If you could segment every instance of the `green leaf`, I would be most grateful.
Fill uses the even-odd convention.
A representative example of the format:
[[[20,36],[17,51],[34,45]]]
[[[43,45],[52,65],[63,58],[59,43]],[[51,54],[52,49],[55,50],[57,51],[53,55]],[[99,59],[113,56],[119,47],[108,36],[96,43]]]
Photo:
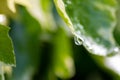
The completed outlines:
[[[13,12],[16,12],[15,5],[15,4],[14,0],[7,0],[7,4],[9,9]]]
[[[12,38],[15,45],[13,46],[15,46],[16,56],[17,64],[16,62],[17,67],[13,70],[13,76],[11,80],[26,80],[27,77],[27,80],[30,80],[34,74],[36,70],[38,67],[40,59],[41,55],[40,57],[41,52],[40,52],[41,50],[39,46],[41,45],[40,36],[41,31],[41,27],[38,21],[34,19],[24,7],[19,6],[18,9],[18,11],[20,19],[14,20],[12,20],[11,26],[12,24],[12,29],[10,34]]]
[[[73,77],[75,73],[74,63],[72,53],[72,51],[69,39],[64,30],[63,29],[59,29],[57,32],[57,35],[56,33],[53,43],[54,41],[54,53],[53,57],[54,55],[53,59],[54,71],[57,76],[61,78],[66,79]]]
[[[119,5],[118,6],[117,13],[116,11],[117,19],[117,24],[114,30],[114,36],[116,41],[120,46],[120,0],[117,0]]]
[[[30,2],[29,4],[30,0],[14,0],[15,3],[26,7],[31,7],[31,5]]]
[[[116,0],[92,0],[94,1],[86,0],[54,0],[56,7],[59,13],[63,19],[70,28],[72,32],[75,36],[76,42],[77,44],[81,44],[82,43],[85,48],[91,53],[99,55],[105,55],[103,56],[110,55],[114,54],[118,52],[119,52],[119,48],[117,46],[112,34],[113,32],[113,30],[116,24],[116,15],[115,15],[117,3],[116,4]]]
[[[14,52],[11,39],[10,38],[8,34],[9,29],[10,28],[2,25],[0,25],[0,62],[2,62],[7,65],[10,65],[15,66],[15,61]]]
[[[25,7],[29,12],[31,15],[32,16],[37,20],[38,20],[42,27],[42,29],[49,30],[54,30],[55,28],[55,24],[52,14],[52,4],[50,0],[30,0],[26,2],[27,4],[27,2],[31,5],[29,6],[25,6]],[[18,1],[20,0],[15,0]]]
[[[15,7],[14,2],[13,0],[0,0],[0,14],[12,15],[15,11]]]

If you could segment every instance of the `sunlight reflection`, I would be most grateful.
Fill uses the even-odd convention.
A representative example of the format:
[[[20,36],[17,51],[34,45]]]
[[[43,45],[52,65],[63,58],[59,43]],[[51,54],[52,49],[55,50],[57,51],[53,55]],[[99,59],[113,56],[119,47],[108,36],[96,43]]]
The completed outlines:
[[[5,15],[0,14],[0,24],[5,25],[7,24],[7,20]]]
[[[114,56],[113,57],[105,58],[105,65],[109,68],[116,72],[116,73],[120,75],[120,54]]]

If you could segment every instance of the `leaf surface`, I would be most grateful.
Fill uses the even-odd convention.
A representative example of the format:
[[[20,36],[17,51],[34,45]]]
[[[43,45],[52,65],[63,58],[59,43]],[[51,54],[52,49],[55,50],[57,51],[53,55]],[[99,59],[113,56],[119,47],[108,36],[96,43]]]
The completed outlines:
[[[114,54],[118,52],[119,50],[113,37],[113,30],[116,24],[116,13],[115,15],[116,10],[116,6],[117,4],[115,0],[92,0],[94,1],[86,0],[54,0],[56,6],[59,13],[68,26],[71,30],[72,32],[75,36],[75,41],[78,45],[83,44],[84,47],[91,53],[104,56]]]
[[[2,62],[8,65],[14,65],[15,67],[15,62],[14,51],[13,47],[12,42],[8,34],[9,29],[10,28],[2,25],[0,25],[0,62]]]
[[[54,71],[57,76],[61,78],[66,79],[73,77],[75,73],[75,70],[73,58],[72,51],[70,45],[71,47],[70,41],[64,30],[61,28],[57,31],[57,32],[53,42],[54,42],[54,53],[53,57],[54,55],[53,59]]]

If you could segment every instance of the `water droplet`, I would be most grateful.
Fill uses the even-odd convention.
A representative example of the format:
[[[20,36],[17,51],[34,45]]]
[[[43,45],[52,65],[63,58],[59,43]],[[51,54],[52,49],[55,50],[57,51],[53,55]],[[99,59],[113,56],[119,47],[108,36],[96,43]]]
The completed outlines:
[[[90,41],[85,41],[84,45],[87,49],[92,50],[93,48],[93,46],[88,42]]]
[[[84,30],[84,28],[81,28],[83,27],[78,24],[74,25],[78,27],[75,27],[75,33],[73,34],[77,37],[74,37],[75,43],[77,45],[82,45],[91,53],[102,56],[112,56],[120,52],[120,47],[119,47],[115,45],[110,43],[108,47],[107,45],[106,47],[107,43],[104,44],[104,39],[100,37],[94,38],[90,37],[92,36],[85,35]]]
[[[82,45],[83,44],[83,40],[77,37],[74,37],[75,44],[78,45]]]
[[[85,47],[89,52],[95,54],[104,56],[103,55],[105,56],[107,52],[106,48],[102,45],[96,43],[92,38],[88,37],[89,38],[85,38],[84,41],[83,45],[85,46]]]

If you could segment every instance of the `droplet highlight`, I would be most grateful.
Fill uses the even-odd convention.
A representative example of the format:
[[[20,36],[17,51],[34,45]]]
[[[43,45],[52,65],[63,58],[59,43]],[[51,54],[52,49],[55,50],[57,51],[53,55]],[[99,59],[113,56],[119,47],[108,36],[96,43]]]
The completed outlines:
[[[83,43],[82,39],[78,38],[79,37],[74,37],[75,44],[78,45],[82,45]]]

